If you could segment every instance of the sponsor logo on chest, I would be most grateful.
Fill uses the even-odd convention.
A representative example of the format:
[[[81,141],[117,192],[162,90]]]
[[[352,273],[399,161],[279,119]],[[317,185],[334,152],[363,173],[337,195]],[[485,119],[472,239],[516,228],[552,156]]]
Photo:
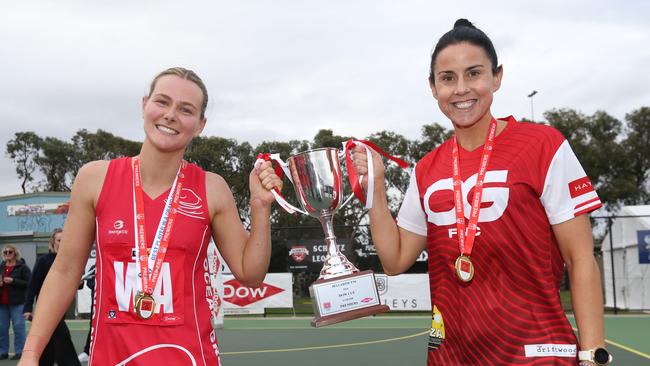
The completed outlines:
[[[122,235],[126,235],[130,232],[125,228],[125,223],[123,219],[118,219],[113,222],[113,224],[109,228],[107,232],[109,236],[110,235],[120,236]]]

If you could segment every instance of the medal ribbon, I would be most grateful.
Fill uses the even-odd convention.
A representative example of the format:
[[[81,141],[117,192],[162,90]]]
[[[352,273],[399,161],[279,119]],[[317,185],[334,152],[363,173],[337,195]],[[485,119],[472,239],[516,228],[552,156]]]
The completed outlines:
[[[351,139],[344,143],[344,149],[346,160],[346,165],[348,168],[348,179],[354,194],[368,209],[372,208],[374,187],[373,163],[372,156],[370,149],[374,150],[386,158],[395,162],[402,168],[408,168],[410,164],[403,160],[389,154],[372,142],[364,140],[353,140]],[[368,193],[367,198],[363,191],[361,184],[361,180],[358,175],[349,152],[357,145],[365,147],[368,166]]]
[[[147,255],[147,245],[145,225],[144,202],[144,195],[142,185],[139,158],[134,156],[133,160],[134,212],[136,228],[135,239],[136,252],[138,260],[143,293],[151,296],[159,277],[165,255],[170,241],[172,229],[174,225],[184,179],[183,171],[186,164],[182,161],[168,196],[153,242],[150,255]],[[149,277],[149,269],[153,263],[153,267],[151,275]]]
[[[482,154],[471,209],[467,231],[466,230],[462,189],[462,183],[460,173],[459,148],[456,136],[454,134],[453,141],[452,153],[453,163],[452,165],[453,175],[454,203],[456,218],[457,233],[459,241],[459,248],[462,255],[470,256],[473,248],[479,216],[484,180],[488,165],[493,148],[497,125],[496,120],[492,117]]]

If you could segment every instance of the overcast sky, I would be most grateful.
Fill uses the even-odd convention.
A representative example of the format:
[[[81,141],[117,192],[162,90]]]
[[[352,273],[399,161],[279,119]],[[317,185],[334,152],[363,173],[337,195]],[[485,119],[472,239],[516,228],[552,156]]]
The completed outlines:
[[[412,0],[376,1],[335,0],[325,1],[243,0],[235,1],[59,1],[3,1],[0,17],[0,145],[4,153],[7,141],[18,131],[30,131],[67,140],[82,128],[94,131],[99,128],[135,141],[143,138],[140,104],[151,78],[165,67],[184,66],[195,70],[206,82],[210,95],[205,134],[258,143],[265,140],[311,139],[319,129],[330,128],[335,134],[362,137],[381,130],[390,130],[415,140],[424,124],[435,122],[452,127],[431,97],[426,80],[431,49],[440,36],[450,29],[457,18],[466,17],[491,37],[504,68],[504,80],[491,109],[496,116],[514,115],[518,119],[531,117],[531,99],[526,96],[533,90],[540,92],[533,98],[535,119],[540,119],[544,111],[554,108],[573,108],[589,115],[601,109],[622,120],[627,113],[650,104],[650,2],[641,0],[611,1],[416,1]],[[21,193],[13,162],[3,153],[0,157],[0,196]]]

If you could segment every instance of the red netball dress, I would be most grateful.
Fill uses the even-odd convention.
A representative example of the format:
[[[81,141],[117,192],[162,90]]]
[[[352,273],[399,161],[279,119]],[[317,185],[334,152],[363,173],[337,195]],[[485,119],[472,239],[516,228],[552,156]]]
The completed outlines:
[[[158,280],[152,295],[155,300],[155,314],[149,319],[143,319],[134,312],[136,294],[142,287],[136,258],[134,224],[134,198],[132,158],[111,160],[96,208],[97,282],[96,286],[90,364],[99,366],[106,365],[220,365],[216,334],[211,324],[211,311],[213,292],[210,282],[209,264],[206,254],[212,233],[205,188],[205,172],[195,165],[189,163],[183,172],[185,176],[175,221]],[[168,195],[167,191],[158,197],[149,197],[144,193],[147,246],[151,247]]]

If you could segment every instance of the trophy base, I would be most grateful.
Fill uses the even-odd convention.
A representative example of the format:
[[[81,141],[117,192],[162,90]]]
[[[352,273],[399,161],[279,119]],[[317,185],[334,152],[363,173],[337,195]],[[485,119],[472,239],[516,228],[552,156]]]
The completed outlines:
[[[381,303],[373,272],[370,270],[328,279],[317,280],[309,287],[314,306],[315,317],[311,322],[312,327],[320,327],[389,311],[389,307]]]

